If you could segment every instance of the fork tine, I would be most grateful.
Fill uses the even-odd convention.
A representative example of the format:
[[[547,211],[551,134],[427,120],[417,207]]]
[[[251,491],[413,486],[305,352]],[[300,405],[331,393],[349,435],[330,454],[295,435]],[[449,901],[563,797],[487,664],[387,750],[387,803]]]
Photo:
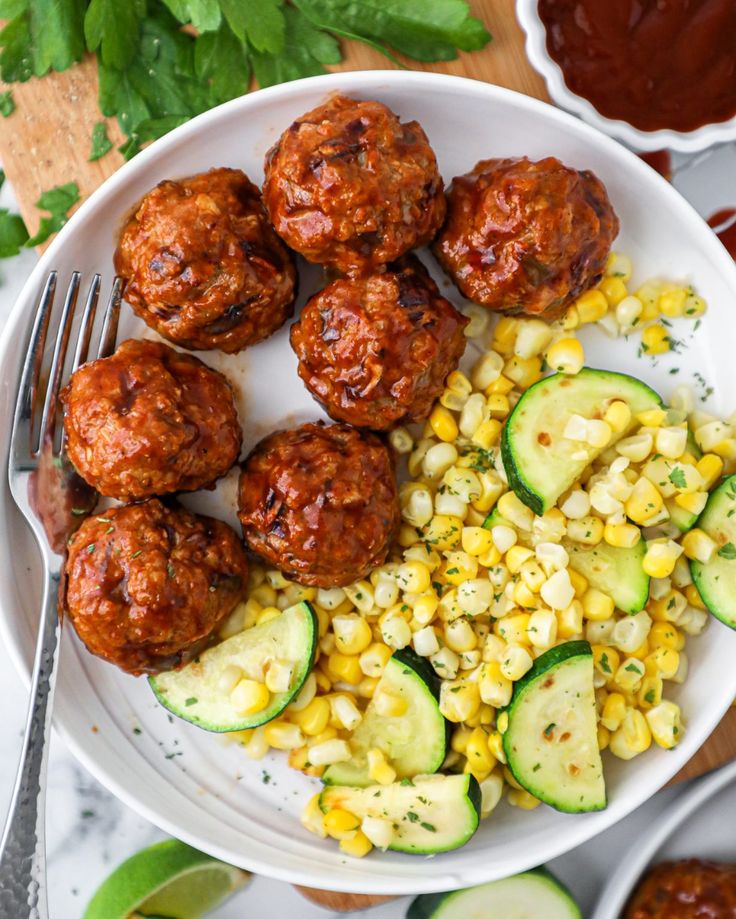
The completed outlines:
[[[48,277],[38,304],[21,375],[19,379],[11,440],[15,449],[21,446],[16,441],[24,422],[29,425],[29,442],[23,446],[24,451],[32,449],[32,424],[49,321],[56,288],[57,273],[53,270]]]
[[[63,369],[71,328],[73,316],[77,300],[81,274],[75,270],[72,274],[65,298],[57,332],[44,402],[42,418],[38,438],[38,451],[42,448],[47,437],[53,437],[57,405]]]
[[[121,277],[115,277],[105,313],[103,328],[100,337],[98,352],[98,359],[110,356],[115,349],[121,304],[123,282]]]
[[[75,371],[86,361],[98,303],[101,281],[101,277],[98,272],[94,276],[88,292],[80,324],[76,347],[71,368],[71,374]]]

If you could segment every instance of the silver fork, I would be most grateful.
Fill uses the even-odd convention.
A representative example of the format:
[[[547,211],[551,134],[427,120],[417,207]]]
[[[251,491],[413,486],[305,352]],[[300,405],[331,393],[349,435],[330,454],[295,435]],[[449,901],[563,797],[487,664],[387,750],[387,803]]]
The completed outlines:
[[[52,708],[62,620],[58,608],[59,587],[63,569],[67,540],[96,502],[96,494],[77,476],[65,456],[61,426],[57,424],[60,391],[80,287],[80,272],[73,273],[64,299],[48,371],[44,373],[46,342],[55,299],[57,272],[50,273],[40,297],[16,393],[16,405],[10,444],[8,474],[11,493],[36,538],[44,565],[44,586],[22,754],[0,848],[0,916],[15,919],[48,919],[48,909],[45,873],[45,782]],[[89,287],[78,329],[71,372],[87,360],[101,285],[100,274],[96,274]],[[96,355],[106,357],[114,350],[119,316],[122,282],[116,277],[107,306]]]

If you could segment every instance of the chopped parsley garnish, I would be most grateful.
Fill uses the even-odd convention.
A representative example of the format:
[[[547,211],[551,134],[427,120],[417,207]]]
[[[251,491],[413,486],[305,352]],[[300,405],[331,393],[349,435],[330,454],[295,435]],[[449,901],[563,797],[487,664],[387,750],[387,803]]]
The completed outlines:
[[[736,560],[736,546],[731,542],[726,542],[718,551],[718,555],[723,558],[727,560]]]
[[[679,467],[675,467],[670,472],[668,476],[670,481],[676,488],[681,489],[686,488],[686,478],[683,469]]]

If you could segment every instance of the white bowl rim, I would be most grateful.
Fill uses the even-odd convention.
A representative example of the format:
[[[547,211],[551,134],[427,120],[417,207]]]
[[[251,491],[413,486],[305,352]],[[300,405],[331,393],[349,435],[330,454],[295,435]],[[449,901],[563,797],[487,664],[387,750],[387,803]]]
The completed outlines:
[[[670,808],[656,820],[649,832],[637,840],[637,845],[629,851],[615,869],[602,890],[590,919],[617,919],[634,888],[656,854],[685,821],[706,802],[736,781],[736,761],[732,761],[697,779],[677,801],[673,802]]]
[[[724,121],[703,125],[689,132],[681,132],[670,129],[642,130],[623,120],[610,118],[601,114],[589,100],[573,92],[566,83],[561,69],[548,53],[546,45],[546,29],[538,13],[538,0],[516,0],[516,12],[519,23],[526,36],[525,47],[528,59],[532,65],[544,79],[551,97],[559,105],[577,115],[589,124],[610,135],[623,141],[634,149],[649,152],[665,148],[685,153],[696,153],[714,145],[736,140],[736,115]]]
[[[258,90],[203,113],[153,143],[109,177],[79,208],[43,254],[20,293],[0,339],[0,363],[11,342],[13,328],[26,302],[35,296],[55,259],[83,219],[100,206],[137,172],[172,146],[212,125],[222,117],[240,109],[247,110],[256,96],[262,102],[300,92],[304,87],[328,92],[365,92],[388,82],[400,82],[407,88],[443,89],[458,95],[474,94],[512,100],[516,107],[541,115],[602,146],[614,159],[624,159],[629,173],[638,171],[643,182],[660,184],[660,190],[685,220],[702,222],[702,247],[720,267],[720,273],[730,277],[736,292],[736,266],[718,240],[708,229],[692,206],[664,179],[620,144],[565,112],[542,101],[502,87],[462,77],[422,72],[361,71],[322,75]],[[194,830],[183,829],[139,801],[133,790],[88,754],[67,725],[57,725],[57,730],[75,757],[99,781],[130,808],[167,833],[222,860],[279,880],[345,892],[387,894],[404,895],[454,889],[488,881],[491,871],[461,870],[418,873],[410,879],[372,873],[343,878],[321,868],[310,872],[308,860],[294,856],[297,867],[287,867],[251,851],[246,855],[209,841],[203,843]],[[643,779],[636,795],[631,795],[619,812],[609,808],[571,823],[555,844],[545,849],[543,854],[530,847],[528,854],[518,860],[521,871],[557,857],[605,830],[653,795],[694,755],[719,722],[736,694],[736,669],[730,681],[724,681],[722,698],[701,715],[696,729],[691,727],[681,744],[667,758],[668,766]],[[20,649],[0,608],[0,635],[23,682],[29,682],[29,671]]]

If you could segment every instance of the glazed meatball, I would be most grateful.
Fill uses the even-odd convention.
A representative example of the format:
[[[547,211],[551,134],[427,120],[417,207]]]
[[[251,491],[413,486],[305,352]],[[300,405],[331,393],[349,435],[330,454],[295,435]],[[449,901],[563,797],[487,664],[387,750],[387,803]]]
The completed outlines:
[[[363,427],[384,431],[399,423],[420,420],[427,416],[435,399],[441,394],[446,376],[456,368],[465,346],[463,330],[468,321],[444,298],[422,264],[416,258],[409,258],[384,274],[372,274],[360,279],[338,279],[309,300],[291,331],[291,344],[299,360],[298,373],[312,394],[334,419]]]
[[[322,587],[345,586],[366,575],[371,568],[384,562],[400,516],[392,461],[388,450],[377,437],[342,424],[327,426],[320,423],[307,423],[296,429],[274,433],[259,443],[244,463],[239,486],[239,515],[249,548],[299,583]]]
[[[492,309],[508,313],[519,313],[553,319],[559,316],[572,300],[601,279],[611,245],[620,226],[603,185],[592,172],[572,170],[551,156],[535,163],[526,158],[480,161],[470,173],[454,179],[448,194],[448,219],[433,248],[437,258],[465,296]]]
[[[429,242],[440,228],[445,212],[443,185],[434,154],[418,122],[401,123],[396,115],[383,104],[337,96],[296,120],[267,154],[265,166],[264,201],[275,229],[288,245],[310,261],[324,264],[341,273],[359,273],[393,261],[411,249]]]
[[[246,550],[235,532],[223,522],[178,508],[171,509],[154,498],[143,503],[112,508],[85,520],[70,542],[66,564],[65,606],[80,639],[92,653],[133,674],[154,673],[184,664],[203,648],[212,632],[243,597],[247,576]]]
[[[242,436],[232,391],[224,377],[195,358],[157,342],[129,340],[122,343],[112,356],[85,364],[74,373],[62,396],[68,456],[81,476],[101,494],[123,500],[136,499],[178,491],[189,491],[208,486],[232,467],[239,455]]]
[[[296,275],[292,257],[268,224],[258,190],[240,170],[219,168],[178,181],[163,181],[144,197],[123,229],[115,256],[115,271],[125,279],[125,297],[138,316],[162,336],[187,349],[218,349],[232,354],[269,336],[293,314]]]

